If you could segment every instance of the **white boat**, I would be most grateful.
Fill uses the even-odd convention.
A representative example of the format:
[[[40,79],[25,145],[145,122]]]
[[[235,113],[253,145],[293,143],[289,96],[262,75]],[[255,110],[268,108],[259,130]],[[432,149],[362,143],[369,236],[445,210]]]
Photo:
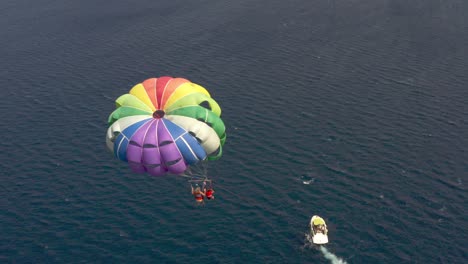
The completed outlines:
[[[328,237],[327,233],[328,233],[327,227],[325,222],[324,219],[316,215],[314,215],[311,219],[309,224],[311,229],[312,239],[314,244],[318,244],[320,245],[328,243]]]

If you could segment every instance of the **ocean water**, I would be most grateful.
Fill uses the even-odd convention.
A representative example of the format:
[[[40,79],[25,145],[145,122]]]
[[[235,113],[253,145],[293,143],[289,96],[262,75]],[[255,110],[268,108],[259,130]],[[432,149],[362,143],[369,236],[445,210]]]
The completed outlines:
[[[468,2],[460,0],[351,0],[295,0],[103,1],[5,0],[0,3],[0,80],[1,112],[0,147],[0,262],[7,263],[263,263],[468,263],[468,212],[467,207],[468,139]],[[158,178],[133,173],[106,150],[105,139],[107,117],[114,108],[114,100],[145,79],[163,75],[184,77],[207,88],[221,106],[228,136],[223,159],[208,164],[207,174],[215,181],[217,199],[195,207],[186,178],[171,176]],[[309,219],[314,213],[324,217],[328,225],[330,242],[324,249],[311,245],[306,236]]]

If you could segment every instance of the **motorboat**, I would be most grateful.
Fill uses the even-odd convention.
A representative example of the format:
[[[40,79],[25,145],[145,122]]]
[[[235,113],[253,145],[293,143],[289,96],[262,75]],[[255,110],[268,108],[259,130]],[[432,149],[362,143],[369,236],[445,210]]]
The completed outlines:
[[[327,244],[328,242],[328,231],[327,226],[323,218],[319,216],[315,215],[311,218],[310,223],[310,227],[312,238],[314,244],[320,244],[318,245]]]

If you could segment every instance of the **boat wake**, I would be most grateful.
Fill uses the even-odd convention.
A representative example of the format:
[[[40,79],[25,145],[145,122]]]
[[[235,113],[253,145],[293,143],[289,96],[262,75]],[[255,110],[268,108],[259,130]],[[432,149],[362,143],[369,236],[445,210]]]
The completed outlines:
[[[342,259],[331,252],[324,246],[318,246],[321,253],[323,254],[324,258],[330,261],[330,263],[335,264],[347,264],[347,262]],[[305,234],[306,239],[306,243],[304,246],[304,248],[317,248],[317,245],[314,244],[312,238],[312,236],[308,233]]]
[[[320,250],[325,258],[329,260],[333,264],[345,264],[348,263],[334,254],[328,251],[326,247],[324,246],[320,246]]]

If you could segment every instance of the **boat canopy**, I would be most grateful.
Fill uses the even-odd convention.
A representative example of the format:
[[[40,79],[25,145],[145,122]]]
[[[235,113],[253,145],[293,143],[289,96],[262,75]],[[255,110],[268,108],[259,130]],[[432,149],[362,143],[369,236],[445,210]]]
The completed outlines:
[[[313,220],[313,225],[325,225],[325,222],[322,218],[318,217]]]

